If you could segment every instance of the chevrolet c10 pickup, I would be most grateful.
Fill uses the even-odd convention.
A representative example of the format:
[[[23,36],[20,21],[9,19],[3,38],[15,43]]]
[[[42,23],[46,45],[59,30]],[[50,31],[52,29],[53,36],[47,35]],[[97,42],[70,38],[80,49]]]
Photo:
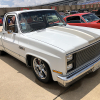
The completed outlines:
[[[88,73],[96,71],[100,66],[100,29],[89,28],[87,27],[73,26],[67,25],[63,19],[55,10],[45,9],[34,9],[36,10],[31,10],[17,11],[6,13],[3,20],[3,26],[0,27],[0,55],[2,55],[6,52],[21,61],[26,64],[27,67],[31,67],[37,79],[45,83],[47,83],[51,81],[51,80],[56,81],[61,85],[65,87],[80,79],[82,77]]]

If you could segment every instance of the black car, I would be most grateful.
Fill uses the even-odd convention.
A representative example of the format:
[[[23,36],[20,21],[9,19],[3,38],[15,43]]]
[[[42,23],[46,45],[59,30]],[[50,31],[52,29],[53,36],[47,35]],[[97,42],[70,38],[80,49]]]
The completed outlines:
[[[79,9],[78,12],[80,13],[89,12],[89,10],[87,9]]]
[[[79,13],[78,11],[71,11],[70,14],[74,14]]]
[[[94,13],[100,18],[100,8],[99,10]]]

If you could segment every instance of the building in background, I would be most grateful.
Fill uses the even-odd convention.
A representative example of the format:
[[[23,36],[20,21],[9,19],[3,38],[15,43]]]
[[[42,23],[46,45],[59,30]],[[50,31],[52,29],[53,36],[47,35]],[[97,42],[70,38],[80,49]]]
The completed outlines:
[[[47,4],[40,5],[43,6],[52,6],[65,5],[71,5],[69,4],[73,5],[77,5],[77,2],[80,0],[62,0],[60,1]]]

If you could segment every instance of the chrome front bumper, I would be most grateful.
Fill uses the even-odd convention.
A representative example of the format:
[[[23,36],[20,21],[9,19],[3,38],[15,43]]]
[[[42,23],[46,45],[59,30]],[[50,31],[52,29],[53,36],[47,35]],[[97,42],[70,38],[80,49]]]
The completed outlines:
[[[91,72],[93,72],[99,68],[100,68],[100,57],[98,60],[96,59],[92,61],[92,64],[90,64],[90,63],[84,66],[77,70],[75,71],[77,72],[73,71],[70,75],[59,75],[57,76],[57,80],[59,84],[65,87],[69,85],[67,84],[70,84],[74,82],[74,81],[79,79],[83,76]]]

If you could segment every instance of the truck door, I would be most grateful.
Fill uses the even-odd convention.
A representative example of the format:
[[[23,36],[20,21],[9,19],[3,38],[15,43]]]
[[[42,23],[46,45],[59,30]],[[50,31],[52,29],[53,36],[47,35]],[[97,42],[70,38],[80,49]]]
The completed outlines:
[[[5,15],[5,19],[3,20],[5,20],[3,33],[2,32],[3,36],[2,34],[2,40],[5,51],[17,58],[19,58],[19,50],[18,52],[19,48],[18,50],[19,47],[18,42],[19,38],[18,29],[18,25],[17,21],[18,23],[16,16],[16,14],[11,14],[13,15],[9,14],[6,16]]]

